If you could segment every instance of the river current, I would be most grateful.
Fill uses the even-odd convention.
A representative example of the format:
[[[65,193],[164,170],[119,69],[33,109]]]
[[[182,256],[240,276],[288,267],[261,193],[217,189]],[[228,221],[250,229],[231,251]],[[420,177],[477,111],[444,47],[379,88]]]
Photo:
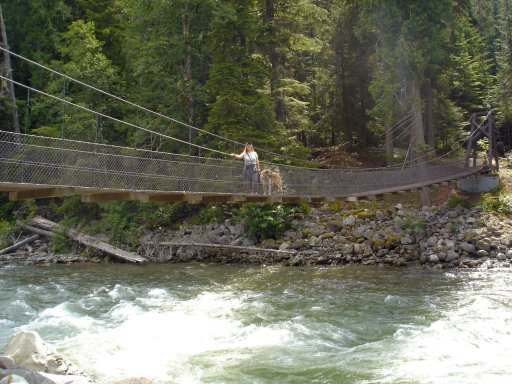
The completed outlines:
[[[505,271],[429,271],[418,268],[391,269],[363,266],[297,268],[260,266],[189,265],[125,265],[11,266],[0,268],[0,353],[12,334],[21,330],[35,330],[55,348],[82,368],[99,383],[111,383],[130,377],[146,377],[162,383],[356,383],[511,383],[512,376],[512,274]]]

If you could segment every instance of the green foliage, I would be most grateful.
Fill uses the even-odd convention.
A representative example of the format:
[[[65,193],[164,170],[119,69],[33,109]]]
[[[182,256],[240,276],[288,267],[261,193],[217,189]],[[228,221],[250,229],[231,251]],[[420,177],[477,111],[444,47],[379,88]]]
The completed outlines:
[[[72,227],[85,226],[89,225],[95,221],[100,217],[101,210],[98,204],[92,203],[82,203],[79,195],[64,199],[61,205],[56,209],[56,213],[61,219],[66,227]]]
[[[35,200],[31,199],[29,199],[21,202],[16,208],[15,213],[15,218],[18,219],[27,221],[31,219],[31,218],[35,216],[38,210],[38,207]]]
[[[111,202],[100,204],[102,210],[100,219],[98,223],[95,227],[95,231],[106,234],[114,245],[123,247],[127,247],[132,250],[136,249],[139,245],[139,238],[143,235],[145,229],[150,230],[160,227],[168,226],[188,216],[194,212],[190,205],[184,202],[160,204],[148,203],[143,203],[135,201],[129,201],[127,202]]]
[[[405,229],[418,230],[422,230],[426,229],[427,225],[425,222],[418,218],[415,218],[409,215],[406,215],[403,219],[402,223],[402,227]]]
[[[13,212],[15,208],[16,204],[17,203],[9,201],[8,197],[8,193],[2,192],[0,192],[0,220],[12,220],[13,216]]]
[[[271,238],[277,238],[285,231],[290,228],[291,223],[296,215],[300,215],[308,211],[307,205],[295,206],[297,205],[271,204],[244,204],[241,208],[237,216],[243,221],[247,228],[248,233],[254,235],[260,239]]]
[[[500,186],[496,191],[491,192],[482,194],[479,204],[483,206],[486,211],[491,212],[507,214],[512,214],[512,196],[506,193],[504,186]]]
[[[63,234],[59,233],[56,233],[55,235],[51,237],[49,244],[49,247],[56,253],[66,254],[67,253],[71,253],[74,245],[73,240]]]
[[[0,248],[3,248],[7,246],[12,244],[17,228],[18,227],[14,224],[8,221],[2,220],[0,218]]]
[[[463,199],[459,196],[454,196],[450,198],[447,203],[448,207],[449,208],[451,209],[457,206],[458,205],[465,206],[466,204],[465,200]]]
[[[506,157],[505,162],[505,163],[508,168],[512,168],[512,152],[509,152]]]
[[[215,223],[220,222],[226,219],[226,216],[224,212],[224,206],[221,204],[215,204],[211,203],[213,204],[209,204],[200,211],[197,216],[198,224],[202,224]]]

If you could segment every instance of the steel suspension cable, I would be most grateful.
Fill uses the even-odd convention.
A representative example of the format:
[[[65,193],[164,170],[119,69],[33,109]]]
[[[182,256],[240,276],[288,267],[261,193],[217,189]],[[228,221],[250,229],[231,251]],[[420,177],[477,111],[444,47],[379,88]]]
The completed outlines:
[[[235,140],[230,139],[191,125],[165,115],[147,108],[88,84],[20,55],[0,46],[0,50],[4,51],[18,58],[79,84],[122,102],[180,125],[206,134],[231,143],[243,146],[244,144]],[[64,100],[31,87],[7,78],[0,76],[0,77],[17,85],[68,104],[106,118],[158,136],[163,137],[204,150],[224,155],[229,157],[229,153],[213,149],[195,144],[158,132],[101,113]],[[294,161],[312,163],[311,161],[283,155],[262,148],[258,148],[260,152],[267,153],[280,158]],[[350,169],[359,170],[386,169],[403,167],[405,164],[382,167],[369,168],[336,167],[337,169],[352,170]],[[393,132],[410,117],[410,111],[390,128]],[[457,149],[453,150],[427,162],[431,162],[436,159],[443,157]],[[309,167],[297,167],[300,168],[311,168]],[[429,153],[436,152],[434,150]]]
[[[129,122],[124,121],[119,119],[105,114],[74,103],[29,86],[7,78],[1,75],[0,76],[1,79],[12,82],[14,84],[53,99],[86,111],[103,117],[128,126],[145,131],[146,132],[158,135],[178,142],[183,143],[188,145],[188,142],[162,133],[152,131],[148,129]],[[229,156],[229,154],[225,152],[213,149],[190,143],[193,146],[197,148],[206,150],[220,154],[225,156]]]
[[[65,78],[69,80],[110,97],[134,107],[181,125],[187,128],[192,129],[219,139],[238,145],[243,146],[244,144],[235,140],[230,139],[180,121],[158,112],[152,110],[130,101],[83,82],[46,66],[36,62],[21,55],[15,53],[1,46],[0,50],[4,51],[18,58]],[[258,148],[259,151],[265,153],[287,160],[291,160],[301,162],[307,162],[311,163],[311,161],[296,158],[279,154],[262,148]],[[219,152],[206,147],[201,147],[215,152]],[[147,132],[157,133],[150,130],[146,129]],[[198,147],[197,145],[191,144],[193,146]]]

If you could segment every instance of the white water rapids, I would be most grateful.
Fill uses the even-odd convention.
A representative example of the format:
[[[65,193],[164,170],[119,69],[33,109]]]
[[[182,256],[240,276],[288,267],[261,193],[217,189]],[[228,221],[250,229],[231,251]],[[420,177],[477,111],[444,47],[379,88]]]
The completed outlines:
[[[135,266],[119,265],[31,267],[0,267],[0,352],[11,335],[20,330],[36,330],[48,342],[82,368],[99,383],[114,383],[125,378],[144,377],[162,383],[509,383],[512,377],[512,368],[509,363],[512,352],[512,274],[505,271],[471,271],[431,272],[415,268],[389,269],[357,266],[326,268],[292,268],[206,265]]]

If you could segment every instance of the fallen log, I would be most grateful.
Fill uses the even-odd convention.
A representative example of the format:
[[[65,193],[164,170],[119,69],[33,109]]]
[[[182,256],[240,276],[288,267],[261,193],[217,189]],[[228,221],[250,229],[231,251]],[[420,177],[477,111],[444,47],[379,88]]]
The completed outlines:
[[[130,262],[147,262],[146,258],[143,257],[131,252],[126,251],[99,240],[91,236],[69,229],[64,230],[59,224],[38,216],[37,216],[29,221],[29,225],[37,227],[47,231],[54,232],[59,231],[68,237],[83,245],[91,247],[105,253]]]
[[[291,255],[295,254],[295,251],[285,250],[281,250],[262,248],[250,246],[244,246],[226,245],[207,243],[201,243],[179,242],[167,242],[151,243],[147,242],[146,244],[151,245],[161,246],[192,247],[197,247],[210,248],[232,250],[251,252],[259,252],[279,254]]]
[[[8,253],[22,246],[30,243],[38,239],[40,236],[41,235],[37,234],[30,237],[12,245],[8,247],[1,250],[0,251],[0,255]]]
[[[27,231],[32,232],[36,234],[42,235],[48,237],[54,236],[55,234],[54,232],[48,231],[31,226],[23,223],[19,221],[17,221],[17,223],[19,226],[21,228]]]

